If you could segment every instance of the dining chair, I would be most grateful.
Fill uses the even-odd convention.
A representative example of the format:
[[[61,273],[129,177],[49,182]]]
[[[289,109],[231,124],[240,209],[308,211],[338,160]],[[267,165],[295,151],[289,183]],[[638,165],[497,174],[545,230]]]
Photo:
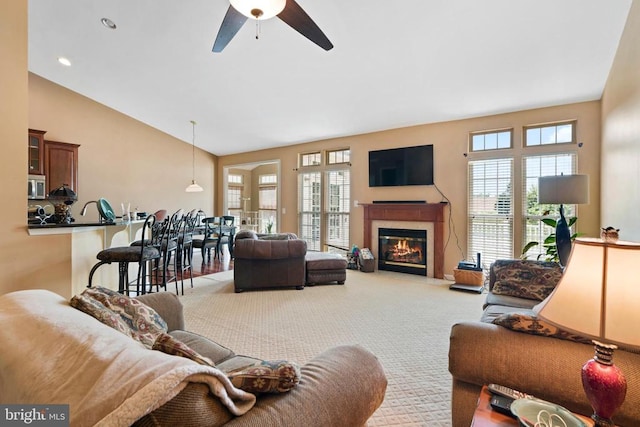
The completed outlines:
[[[233,258],[233,244],[234,230],[235,217],[227,215],[228,216],[222,216],[221,223],[220,236],[218,246],[219,253],[223,252],[222,251],[222,245],[227,245],[229,251],[232,258]]]
[[[219,252],[221,217],[213,217],[207,217],[202,220],[204,227],[202,234],[202,238],[198,238],[194,237],[192,240],[192,244],[194,248],[200,248],[202,255],[202,264],[211,260],[211,249],[214,248],[214,258],[218,256]]]

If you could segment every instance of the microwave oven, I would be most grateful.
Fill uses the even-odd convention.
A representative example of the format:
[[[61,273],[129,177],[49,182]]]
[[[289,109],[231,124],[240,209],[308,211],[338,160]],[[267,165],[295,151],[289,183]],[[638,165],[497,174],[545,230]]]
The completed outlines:
[[[46,195],[46,177],[43,175],[33,175],[29,174],[28,177],[28,199],[45,199]]]

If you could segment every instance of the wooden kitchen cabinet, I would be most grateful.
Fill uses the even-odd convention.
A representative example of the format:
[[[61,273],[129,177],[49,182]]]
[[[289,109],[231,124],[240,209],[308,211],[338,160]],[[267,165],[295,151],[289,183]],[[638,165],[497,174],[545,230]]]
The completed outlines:
[[[54,141],[50,141],[44,140],[44,173],[47,177],[46,188],[47,194],[65,184],[69,186],[74,192],[78,193],[78,149],[79,145]]]
[[[47,132],[33,129],[28,129],[28,174],[43,175],[44,173],[44,134]]]

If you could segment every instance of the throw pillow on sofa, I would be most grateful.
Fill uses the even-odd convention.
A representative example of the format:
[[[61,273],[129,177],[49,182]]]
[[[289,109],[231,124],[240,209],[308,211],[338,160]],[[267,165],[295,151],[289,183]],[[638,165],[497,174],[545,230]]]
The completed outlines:
[[[562,277],[562,268],[559,264],[552,262],[543,262],[527,260],[497,260],[492,264],[493,273],[496,277],[491,291],[495,294],[500,295],[505,295],[541,301],[545,299],[553,290]]]
[[[160,334],[167,332],[167,324],[157,312],[142,302],[107,288],[99,287],[85,289],[80,295],[73,296],[70,301],[70,305],[94,317],[104,323],[116,329],[137,340],[150,350]]]
[[[548,337],[553,337],[561,339],[590,344],[591,340],[587,338],[567,331],[559,328],[537,317],[536,313],[532,310],[522,310],[522,311],[506,313],[498,316],[491,322],[517,332],[521,332]]]
[[[252,393],[281,393],[289,391],[298,384],[300,376],[300,369],[297,364],[282,360],[278,361],[263,361],[257,365],[231,372],[227,374],[233,385],[245,391]]]
[[[188,358],[200,364],[215,367],[215,364],[208,358],[201,355],[192,349],[188,345],[168,334],[165,333],[158,336],[158,337],[153,345],[152,350],[157,350],[172,355]]]

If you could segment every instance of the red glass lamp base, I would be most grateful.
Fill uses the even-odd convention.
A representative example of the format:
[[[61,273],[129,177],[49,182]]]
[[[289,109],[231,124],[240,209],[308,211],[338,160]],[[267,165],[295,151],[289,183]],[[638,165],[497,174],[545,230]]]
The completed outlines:
[[[620,369],[614,365],[612,360],[613,352],[617,347],[613,345],[604,344],[597,341],[593,341],[595,348],[595,356],[582,367],[582,382],[585,393],[594,411],[592,418],[598,427],[612,427],[614,424],[611,419],[616,410],[621,406],[625,399],[627,386],[626,381]]]

